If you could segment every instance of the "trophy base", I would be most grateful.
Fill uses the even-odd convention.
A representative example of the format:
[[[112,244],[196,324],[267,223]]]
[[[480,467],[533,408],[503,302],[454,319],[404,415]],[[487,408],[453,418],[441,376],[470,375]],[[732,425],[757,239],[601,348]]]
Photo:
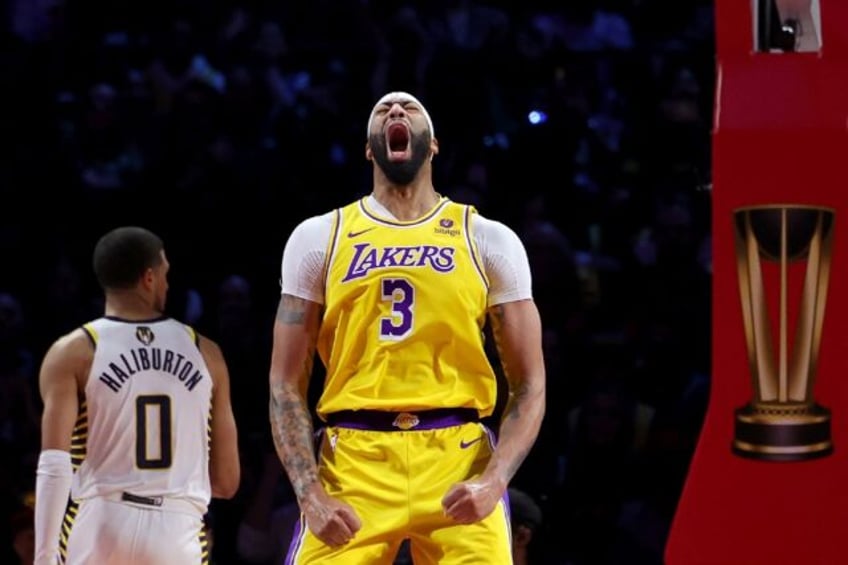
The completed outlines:
[[[748,458],[767,461],[803,461],[828,456],[834,451],[831,436],[831,414],[829,410],[819,405],[758,404],[745,406],[736,410],[735,435],[731,450],[737,455]]]

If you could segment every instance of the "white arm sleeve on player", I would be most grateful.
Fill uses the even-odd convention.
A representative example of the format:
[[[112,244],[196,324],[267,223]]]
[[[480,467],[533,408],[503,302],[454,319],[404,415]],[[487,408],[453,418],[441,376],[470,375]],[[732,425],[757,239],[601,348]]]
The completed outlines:
[[[525,247],[516,233],[503,223],[485,218],[476,213],[472,218],[475,243],[482,259],[483,265],[490,284],[488,307],[500,304],[532,298],[532,280],[529,262]]]
[[[70,453],[62,450],[51,449],[40,452],[36,474],[36,494],[34,518],[35,552],[34,565],[55,565],[57,561],[61,526],[70,492],[72,477],[72,470]]]
[[[323,272],[327,248],[330,241],[334,212],[309,218],[300,223],[291,233],[284,249],[281,268],[281,293],[287,294],[322,304],[324,303]]]

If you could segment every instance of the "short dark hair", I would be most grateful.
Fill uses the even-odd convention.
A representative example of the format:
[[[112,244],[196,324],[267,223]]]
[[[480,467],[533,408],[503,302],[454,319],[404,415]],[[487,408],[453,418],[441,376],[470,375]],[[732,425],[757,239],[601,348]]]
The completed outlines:
[[[148,269],[158,266],[162,262],[161,253],[164,247],[163,242],[159,236],[144,228],[131,226],[117,228],[103,235],[96,244],[93,255],[93,265],[95,274],[99,283],[104,290],[113,289],[125,289],[133,287],[141,278]]]

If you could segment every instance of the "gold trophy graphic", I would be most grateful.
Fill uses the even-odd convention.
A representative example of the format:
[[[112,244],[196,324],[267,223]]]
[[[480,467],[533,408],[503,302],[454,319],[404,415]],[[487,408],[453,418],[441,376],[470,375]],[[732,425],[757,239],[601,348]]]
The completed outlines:
[[[827,456],[833,452],[830,410],[816,403],[814,389],[830,271],[835,210],[822,207],[788,204],[773,204],[741,208],[734,211],[735,242],[740,293],[753,394],[748,404],[736,410],[735,427],[732,451],[739,456],[768,461],[799,461]],[[797,308],[790,310],[790,299],[797,295],[790,292],[790,268],[802,263],[803,276]],[[772,286],[772,294],[766,294],[765,263],[778,273],[779,284]],[[773,329],[771,314],[777,310],[777,321]],[[793,320],[795,327],[790,345],[790,324]],[[773,330],[777,333],[776,343],[772,340]],[[769,299],[778,301],[776,310]]]

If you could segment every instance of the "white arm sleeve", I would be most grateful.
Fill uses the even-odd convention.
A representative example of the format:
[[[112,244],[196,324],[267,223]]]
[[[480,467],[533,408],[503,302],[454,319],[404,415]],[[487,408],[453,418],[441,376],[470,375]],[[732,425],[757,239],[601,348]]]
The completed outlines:
[[[34,519],[34,534],[35,540],[34,565],[54,565],[58,562],[60,530],[70,493],[72,478],[72,469],[70,453],[62,450],[51,449],[40,452],[36,474],[36,493]]]
[[[500,304],[532,298],[532,280],[529,262],[525,247],[516,233],[503,223],[476,214],[472,216],[474,240],[481,257],[485,271],[490,283],[488,307]]]
[[[291,233],[284,249],[281,268],[281,293],[290,295],[321,304],[324,303],[323,273],[325,258],[331,235],[334,211],[326,214],[309,218],[300,223]]]

